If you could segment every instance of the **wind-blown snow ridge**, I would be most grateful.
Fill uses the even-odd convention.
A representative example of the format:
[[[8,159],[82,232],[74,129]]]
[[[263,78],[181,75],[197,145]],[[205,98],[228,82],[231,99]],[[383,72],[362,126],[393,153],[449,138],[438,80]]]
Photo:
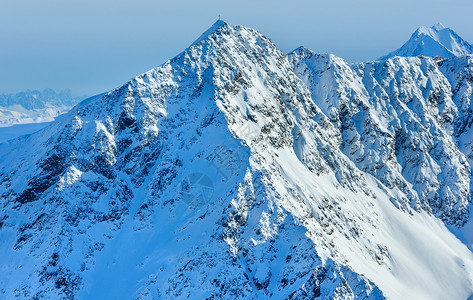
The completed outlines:
[[[469,234],[464,228],[471,207],[469,145],[460,141],[470,127],[471,82],[466,71],[472,69],[468,61],[450,60],[439,62],[429,58],[395,58],[384,62],[350,65],[336,56],[317,54],[303,47],[286,56],[266,37],[253,29],[217,23],[183,53],[108,93],[84,101],[63,118],[36,134],[0,146],[0,251],[0,295],[5,297],[50,298],[204,299],[209,298],[239,299],[258,298],[287,299],[327,298],[342,299],[406,299],[464,299],[473,294],[473,255],[446,227],[446,223],[456,228],[465,243]]]
[[[438,56],[448,58],[463,56],[473,54],[473,46],[464,40],[451,29],[444,26],[440,22],[430,27],[419,27],[405,44],[400,48],[378,59],[383,60],[396,56],[408,57],[421,55],[433,57]]]

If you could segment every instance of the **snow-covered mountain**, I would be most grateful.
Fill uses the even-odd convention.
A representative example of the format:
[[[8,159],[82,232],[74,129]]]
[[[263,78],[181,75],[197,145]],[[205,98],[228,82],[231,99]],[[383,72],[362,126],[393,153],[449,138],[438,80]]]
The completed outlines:
[[[397,56],[408,57],[412,57],[421,55],[433,57],[439,56],[445,58],[458,57],[473,54],[473,46],[468,43],[455,33],[452,29],[444,27],[441,23],[439,23],[431,27],[420,27],[415,31],[407,42],[400,48],[378,59],[381,60],[385,60],[389,58]]]
[[[29,90],[13,94],[0,94],[0,127],[12,126],[16,124],[35,123],[48,122],[53,121],[55,117],[70,110],[73,106],[81,101],[84,97],[72,97],[70,90],[65,90],[57,92],[51,89],[44,89],[43,91]]]
[[[255,30],[218,21],[188,48],[170,61],[137,77],[113,91],[83,101],[67,115],[36,134],[0,145],[0,269],[0,295],[5,298],[221,299],[316,299],[466,299],[473,294],[473,265],[471,219],[471,105],[473,76],[471,57],[453,58],[441,61],[426,57],[389,59],[385,61],[350,65],[340,58],[299,48],[286,56],[264,35]]]

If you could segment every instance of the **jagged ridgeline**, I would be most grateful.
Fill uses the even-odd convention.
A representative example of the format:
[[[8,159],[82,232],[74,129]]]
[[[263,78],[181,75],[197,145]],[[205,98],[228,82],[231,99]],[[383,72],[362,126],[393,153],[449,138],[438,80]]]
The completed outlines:
[[[0,294],[2,298],[127,299],[354,299],[467,299],[473,292],[473,262],[470,227],[471,189],[472,57],[397,57],[360,64],[348,64],[341,58],[300,48],[286,55],[259,31],[218,21],[186,50],[163,65],[138,76],[117,89],[81,102],[66,116],[37,133],[0,145],[0,266]]]

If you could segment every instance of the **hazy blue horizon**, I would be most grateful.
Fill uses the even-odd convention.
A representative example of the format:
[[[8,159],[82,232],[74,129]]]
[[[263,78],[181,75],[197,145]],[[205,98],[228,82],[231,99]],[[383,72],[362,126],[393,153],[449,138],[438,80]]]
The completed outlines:
[[[302,45],[317,52],[332,53],[352,62],[373,60],[400,47],[420,25],[429,26],[440,22],[456,31],[460,36],[469,42],[473,42],[473,20],[470,15],[473,10],[473,2],[461,1],[418,1],[414,3],[404,0],[395,2],[340,0],[332,3],[297,0],[290,3],[279,1],[236,1],[229,3],[214,1],[160,3],[149,0],[128,1],[120,0],[103,0],[98,3],[90,0],[72,1],[47,0],[39,2],[28,0],[3,3],[0,13],[0,36],[2,43],[0,50],[0,93],[14,93],[28,89],[38,89],[51,88],[56,90],[71,89],[73,95],[93,95],[115,88],[135,76],[163,63],[181,52],[217,20],[218,16],[231,25],[241,25],[257,29],[268,37],[282,50],[286,53]]]

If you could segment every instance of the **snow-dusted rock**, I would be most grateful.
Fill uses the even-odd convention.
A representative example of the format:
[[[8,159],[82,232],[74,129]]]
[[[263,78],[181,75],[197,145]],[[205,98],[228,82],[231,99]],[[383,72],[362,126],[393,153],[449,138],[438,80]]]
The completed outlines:
[[[460,112],[452,97],[452,88],[449,81],[440,70],[435,60],[427,57],[409,58],[398,57],[381,62],[373,62],[349,66],[344,60],[332,55],[316,54],[304,48],[300,48],[288,55],[295,66],[295,71],[311,90],[314,101],[340,130],[342,138],[341,150],[362,170],[374,176],[388,187],[401,191],[403,195],[392,200],[400,208],[411,207],[415,209],[423,209],[433,213],[448,223],[460,226],[467,221],[471,196],[470,187],[470,166],[459,149],[455,135],[459,122]]]
[[[314,298],[353,299],[411,298],[422,299],[466,298],[472,294],[473,256],[469,249],[450,232],[441,220],[460,227],[467,221],[470,202],[470,164],[458,148],[457,119],[461,113],[449,80],[431,59],[399,59],[351,66],[331,55],[317,55],[303,48],[286,57],[270,40],[255,30],[218,21],[186,50],[158,68],[146,72],[113,91],[83,101],[67,115],[36,134],[0,145],[0,236],[1,296],[30,298],[237,299],[249,298],[300,299]]]

